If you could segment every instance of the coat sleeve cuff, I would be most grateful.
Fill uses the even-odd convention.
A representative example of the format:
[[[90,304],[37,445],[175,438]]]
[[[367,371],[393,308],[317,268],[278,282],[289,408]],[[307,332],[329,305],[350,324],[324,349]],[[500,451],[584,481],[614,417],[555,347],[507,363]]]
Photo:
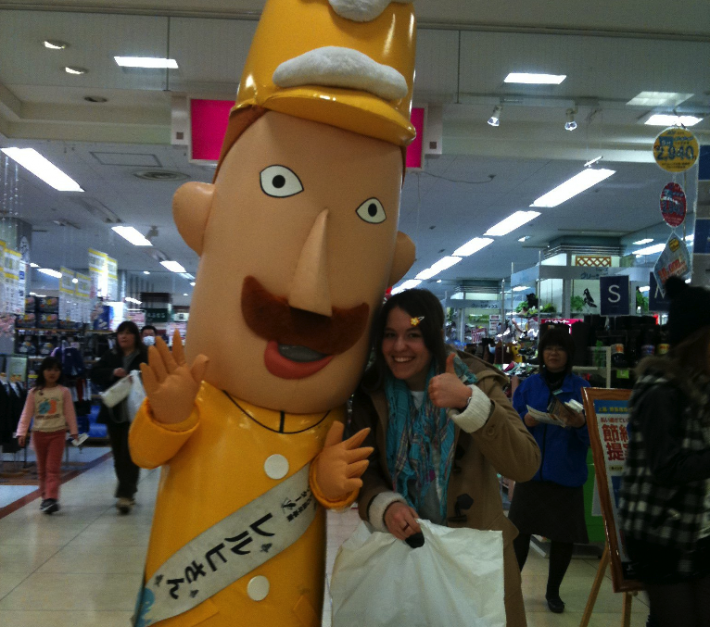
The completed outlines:
[[[321,492],[317,479],[317,468],[316,457],[311,464],[309,472],[309,482],[313,495],[319,503],[328,509],[343,511],[353,504],[357,498],[360,490],[356,490],[346,495],[340,500],[330,500]]]
[[[488,396],[474,384],[469,386],[473,392],[471,398],[465,409],[461,412],[454,409],[449,410],[448,414],[457,426],[467,433],[474,433],[483,427],[488,420],[493,410],[494,406]]]
[[[406,504],[405,498],[397,492],[382,492],[374,496],[368,508],[368,518],[371,525],[378,531],[387,532],[388,530],[384,522],[384,514],[389,506],[396,502],[401,502]]]

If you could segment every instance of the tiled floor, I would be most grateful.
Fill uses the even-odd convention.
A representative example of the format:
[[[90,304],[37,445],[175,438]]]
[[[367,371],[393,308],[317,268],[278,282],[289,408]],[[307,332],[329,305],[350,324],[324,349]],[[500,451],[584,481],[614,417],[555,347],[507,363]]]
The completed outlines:
[[[118,516],[112,495],[114,485],[113,462],[109,459],[68,482],[62,487],[60,512],[50,517],[39,513],[39,500],[33,500],[0,520],[0,626],[8,627],[128,627],[141,579],[159,475],[159,471],[143,471],[138,497],[138,505],[130,516]],[[551,614],[543,602],[548,562],[532,549],[522,576],[529,627],[563,627],[579,625],[597,567],[596,559],[574,559],[562,587],[562,598],[567,602],[567,611],[561,615]],[[611,582],[608,576],[603,585],[590,627],[609,627],[621,624],[621,596],[612,593]],[[331,572],[337,549],[359,523],[355,510],[342,514],[329,514],[328,572]],[[631,627],[644,627],[648,608],[640,595],[634,601]],[[0,508],[25,495],[28,491],[0,485]],[[325,602],[323,626],[330,627],[329,603]],[[105,452],[94,449],[91,453],[92,459]]]

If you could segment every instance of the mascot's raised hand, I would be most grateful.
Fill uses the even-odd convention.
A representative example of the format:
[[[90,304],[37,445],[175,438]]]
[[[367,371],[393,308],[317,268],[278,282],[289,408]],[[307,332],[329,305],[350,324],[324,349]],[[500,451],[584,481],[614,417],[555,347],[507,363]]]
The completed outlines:
[[[156,419],[161,423],[174,424],[187,420],[193,409],[194,402],[205,374],[209,360],[205,355],[198,355],[190,369],[186,362],[182,341],[179,333],[176,329],[173,338],[173,349],[171,353],[162,338],[157,338],[155,346],[151,346],[148,353],[149,363],[141,365],[143,383],[150,406]]]
[[[339,500],[362,487],[362,482],[360,478],[369,465],[367,458],[373,453],[373,447],[360,447],[370,432],[369,428],[360,431],[343,442],[344,424],[338,421],[333,423],[326,437],[324,448],[318,456],[316,462],[317,466],[318,486],[323,495],[329,500],[334,501]]]

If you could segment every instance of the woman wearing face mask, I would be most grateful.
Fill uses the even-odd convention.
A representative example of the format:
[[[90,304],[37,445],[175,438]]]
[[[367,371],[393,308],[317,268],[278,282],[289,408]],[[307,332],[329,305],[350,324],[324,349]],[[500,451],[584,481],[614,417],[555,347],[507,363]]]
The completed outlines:
[[[128,434],[131,427],[125,400],[110,408],[102,403],[97,422],[106,424],[114,458],[114,467],[118,482],[115,494],[117,501],[116,506],[121,514],[129,514],[135,502],[134,498],[139,477],[139,468],[131,459],[128,444]],[[116,337],[117,347],[106,352],[92,369],[91,379],[103,389],[107,389],[134,370],[140,370],[140,363],[147,363],[147,353],[136,324],[131,321],[124,321],[118,327]]]
[[[589,435],[583,415],[558,407],[572,400],[582,403],[581,389],[590,386],[583,378],[572,374],[573,341],[567,327],[558,327],[547,330],[541,338],[538,349],[542,364],[538,373],[524,380],[516,390],[512,403],[542,451],[541,467],[530,482],[516,484],[508,518],[521,530],[514,543],[520,570],[525,566],[532,534],[541,535],[551,540],[551,544],[546,598],[549,609],[555,613],[563,613],[565,605],[560,596],[560,586],[572,558],[574,543],[588,543],[584,509],[583,487],[587,479],[587,452],[589,445]],[[553,412],[560,412],[560,417],[567,422],[567,426],[537,423],[529,413],[528,406],[546,413],[554,401],[557,405]]]
[[[649,596],[652,614],[660,627],[704,627],[710,624],[710,447],[710,291],[700,287],[688,287],[681,278],[670,278],[664,286],[670,301],[668,327],[671,350],[666,356],[645,359],[637,368],[637,379],[630,402],[629,443],[620,492],[619,515],[627,549],[636,577],[643,582]]]
[[[420,517],[441,525],[503,531],[504,540],[505,596],[508,627],[522,627],[526,625],[519,570],[511,546],[517,532],[503,513],[497,472],[520,481],[528,480],[539,467],[540,451],[502,391],[508,379],[493,367],[474,357],[448,349],[444,342],[444,314],[438,299],[430,291],[415,289],[396,294],[384,305],[373,326],[375,361],[365,375],[355,396],[353,407],[353,426],[358,430],[369,427],[371,431],[363,446],[374,447],[359,496],[360,517],[381,531],[388,531],[401,541],[421,531],[418,521]]]

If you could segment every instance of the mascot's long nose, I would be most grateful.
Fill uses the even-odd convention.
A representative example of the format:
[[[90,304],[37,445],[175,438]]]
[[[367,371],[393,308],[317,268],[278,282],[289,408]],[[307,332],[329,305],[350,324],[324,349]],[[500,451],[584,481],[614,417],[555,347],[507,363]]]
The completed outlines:
[[[327,226],[328,210],[326,209],[318,215],[302,249],[294,275],[288,300],[290,306],[299,309],[330,317],[332,313],[332,308],[327,270]]]

